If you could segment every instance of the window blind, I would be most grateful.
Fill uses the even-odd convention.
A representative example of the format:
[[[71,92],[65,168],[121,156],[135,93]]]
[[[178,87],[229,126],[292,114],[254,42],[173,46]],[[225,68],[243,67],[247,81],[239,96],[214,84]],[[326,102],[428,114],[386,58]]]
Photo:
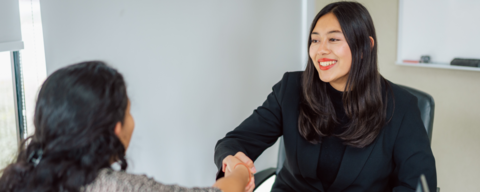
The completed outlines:
[[[24,45],[22,40],[20,19],[19,10],[19,4],[18,0],[1,0],[0,3],[0,52],[9,51],[17,51],[23,49]]]

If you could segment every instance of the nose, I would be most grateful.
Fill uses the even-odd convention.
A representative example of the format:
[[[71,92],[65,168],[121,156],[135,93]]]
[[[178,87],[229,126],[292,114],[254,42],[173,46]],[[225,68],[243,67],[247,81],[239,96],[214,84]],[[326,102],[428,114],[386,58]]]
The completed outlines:
[[[328,44],[326,40],[322,40],[324,41],[321,41],[318,47],[317,54],[320,55],[328,55],[330,52],[330,48],[329,50]]]

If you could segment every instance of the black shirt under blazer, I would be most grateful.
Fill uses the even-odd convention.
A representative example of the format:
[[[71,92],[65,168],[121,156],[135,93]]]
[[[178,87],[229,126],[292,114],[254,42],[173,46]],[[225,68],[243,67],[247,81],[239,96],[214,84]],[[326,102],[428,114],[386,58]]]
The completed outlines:
[[[347,146],[336,178],[327,191],[415,191],[420,174],[425,174],[431,190],[436,191],[436,174],[435,161],[431,149],[429,140],[417,106],[417,98],[405,90],[389,81],[394,97],[389,93],[387,117],[392,119],[384,127],[373,143],[363,148],[358,148]],[[254,161],[266,148],[274,144],[283,134],[286,154],[286,159],[283,167],[276,178],[272,191],[326,191],[319,180],[317,174],[317,169],[321,144],[311,144],[300,135],[298,129],[299,104],[301,95],[301,72],[287,72],[279,83],[273,86],[273,91],[268,95],[267,100],[236,128],[217,143],[215,150],[215,162],[221,175],[222,160],[228,155],[233,155],[239,151],[243,152]]]

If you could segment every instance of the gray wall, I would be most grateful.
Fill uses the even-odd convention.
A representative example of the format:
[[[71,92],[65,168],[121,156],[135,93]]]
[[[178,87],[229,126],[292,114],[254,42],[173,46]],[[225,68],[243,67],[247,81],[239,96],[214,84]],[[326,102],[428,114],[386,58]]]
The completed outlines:
[[[132,102],[132,113],[137,124],[127,155],[130,163],[129,172],[146,174],[164,183],[177,183],[187,186],[207,186],[213,184],[216,171],[213,161],[213,155],[215,143],[244,119],[258,106],[262,104],[274,84],[280,80],[284,72],[289,71],[301,70],[307,53],[302,54],[302,47],[306,40],[302,39],[302,13],[302,4],[308,1],[275,0],[246,0],[238,1],[204,0],[163,1],[149,0],[78,0],[72,1],[50,0],[41,2],[47,68],[48,74],[63,66],[77,62],[94,59],[106,61],[123,73],[128,85],[128,92]],[[258,170],[276,165],[276,148],[265,152],[256,164]],[[309,5],[313,5],[313,1],[309,1]]]

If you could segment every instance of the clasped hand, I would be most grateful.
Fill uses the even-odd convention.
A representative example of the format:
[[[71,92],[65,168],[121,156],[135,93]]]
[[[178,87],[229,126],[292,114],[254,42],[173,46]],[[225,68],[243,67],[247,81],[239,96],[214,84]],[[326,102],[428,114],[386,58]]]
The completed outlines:
[[[245,188],[245,192],[252,192],[255,187],[254,178],[253,174],[256,173],[256,169],[255,169],[253,161],[242,152],[237,152],[234,157],[230,155],[225,158],[222,163],[222,170],[225,174],[225,176],[227,176],[231,174],[237,165],[239,166],[243,166],[244,165],[238,165],[244,163],[250,171],[251,175],[250,174],[249,182]]]

